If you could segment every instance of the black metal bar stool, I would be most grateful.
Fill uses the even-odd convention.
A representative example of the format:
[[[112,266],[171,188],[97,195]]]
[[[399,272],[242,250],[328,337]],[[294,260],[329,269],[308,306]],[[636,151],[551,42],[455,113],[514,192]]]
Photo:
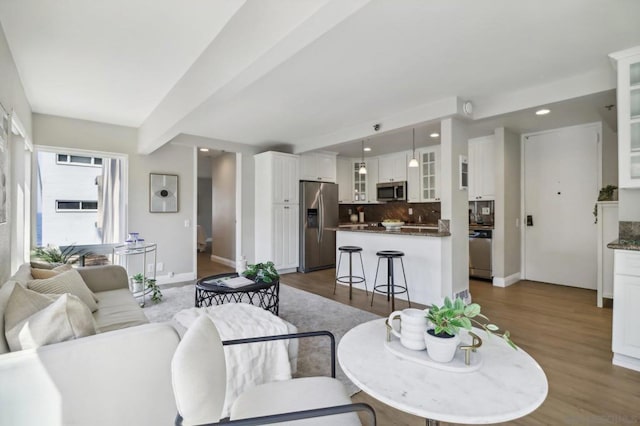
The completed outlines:
[[[364,268],[361,253],[363,248],[356,246],[342,246],[337,249],[341,252],[340,253],[338,265],[336,269],[336,278],[334,284],[334,294],[335,294],[337,283],[349,284],[349,299],[352,300],[352,285],[364,282],[366,295],[368,295]],[[339,276],[340,265],[343,253],[348,253],[349,257],[349,274],[347,275]],[[353,275],[352,255],[355,253],[359,254],[361,265],[362,276]]]
[[[395,294],[407,293],[407,299],[409,303],[409,307],[411,307],[405,271],[402,258],[405,254],[401,251],[391,250],[384,250],[376,253],[378,260],[372,293],[371,307],[373,304],[374,297],[376,292],[388,295],[387,296],[387,301],[391,300],[392,307],[392,311],[395,311]],[[377,284],[377,277],[381,259],[387,259],[387,284]],[[394,280],[394,261],[397,257],[400,260],[404,279],[404,285],[396,284]]]

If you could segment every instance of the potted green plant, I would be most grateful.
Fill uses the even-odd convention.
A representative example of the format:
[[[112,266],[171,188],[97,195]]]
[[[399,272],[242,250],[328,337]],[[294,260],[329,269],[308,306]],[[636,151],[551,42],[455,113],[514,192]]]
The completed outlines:
[[[618,201],[618,192],[617,194],[618,187],[613,185],[608,185],[600,189],[597,201]],[[597,202],[594,206],[593,214],[595,218],[593,223],[597,223],[598,218],[597,215]]]
[[[250,264],[244,272],[242,272],[242,275],[255,281],[261,281],[267,283],[271,283],[275,281],[279,280],[279,275],[277,271],[273,262],[269,261],[264,263]]]
[[[31,254],[31,257],[36,260],[54,265],[67,264],[67,263],[71,264],[77,262],[77,261],[81,255],[86,255],[91,254],[85,250],[79,250],[73,245],[67,245],[62,251],[58,246],[50,245],[34,248]]]
[[[425,341],[429,356],[437,362],[450,362],[454,357],[457,346],[460,342],[459,333],[460,329],[471,330],[474,325],[484,330],[488,336],[496,335],[502,338],[513,348],[518,349],[510,337],[509,331],[499,332],[499,327],[491,322],[485,315],[481,314],[481,306],[475,302],[466,306],[462,299],[456,298],[453,302],[446,296],[443,306],[433,305],[425,310],[426,317],[432,327],[425,332]]]
[[[162,298],[163,296],[157,284],[156,279],[146,277],[141,273],[137,273],[131,277],[132,285],[132,293],[138,293],[144,290],[143,288],[147,289],[151,291],[151,299],[154,303],[158,303]]]

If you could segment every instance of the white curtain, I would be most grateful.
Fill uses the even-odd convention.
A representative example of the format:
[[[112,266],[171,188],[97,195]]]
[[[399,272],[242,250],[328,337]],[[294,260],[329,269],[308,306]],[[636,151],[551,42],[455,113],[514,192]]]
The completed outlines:
[[[122,167],[122,161],[118,159],[113,159],[103,158],[102,176],[97,176],[98,194],[98,212],[97,225],[99,234],[103,244],[117,243],[122,241],[123,236],[120,235],[121,223],[123,219],[120,214],[121,210],[121,191],[123,174]]]

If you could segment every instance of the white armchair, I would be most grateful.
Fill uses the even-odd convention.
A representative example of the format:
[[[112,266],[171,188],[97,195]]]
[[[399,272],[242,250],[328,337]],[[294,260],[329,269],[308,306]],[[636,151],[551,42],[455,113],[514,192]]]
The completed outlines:
[[[375,411],[367,404],[353,404],[342,383],[335,379],[335,341],[330,332],[315,332],[222,341],[214,324],[208,317],[202,316],[192,324],[179,344],[172,360],[172,381],[178,414],[175,424],[194,425],[206,424],[243,425],[259,425],[279,423],[305,419],[295,423],[307,426],[314,425],[362,425],[355,411],[363,411],[369,414],[370,424],[376,425]],[[252,343],[272,340],[308,337],[325,334],[332,338],[332,377],[309,377],[269,383],[259,385],[241,394],[233,403],[229,420],[220,418],[224,402],[227,374],[223,346]]]

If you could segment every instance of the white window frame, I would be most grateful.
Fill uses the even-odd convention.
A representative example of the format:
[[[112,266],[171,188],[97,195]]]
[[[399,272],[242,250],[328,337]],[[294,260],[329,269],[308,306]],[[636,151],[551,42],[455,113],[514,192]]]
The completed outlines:
[[[88,155],[79,155],[75,153],[60,152],[56,152],[56,164],[61,165],[77,166],[86,167],[96,167],[94,168],[102,167],[102,163],[103,157],[92,156]],[[90,163],[73,162],[70,158],[74,156],[78,157],[90,158]],[[64,155],[67,156],[67,160],[62,162],[59,158],[60,155]],[[100,160],[100,164],[96,164],[96,160]]]

